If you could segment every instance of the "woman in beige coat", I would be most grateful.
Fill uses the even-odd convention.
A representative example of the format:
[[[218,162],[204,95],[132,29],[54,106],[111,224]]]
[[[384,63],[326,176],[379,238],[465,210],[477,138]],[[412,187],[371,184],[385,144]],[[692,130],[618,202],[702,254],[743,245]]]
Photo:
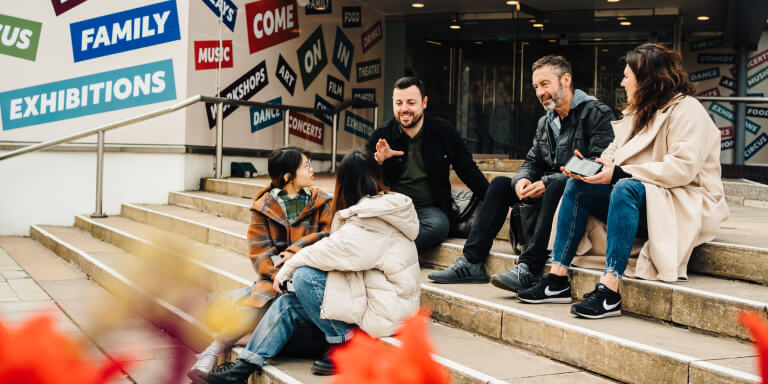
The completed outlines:
[[[635,237],[647,238],[636,265],[635,275],[642,278],[674,281],[687,278],[686,269],[693,248],[714,238],[721,223],[728,215],[721,179],[720,156],[720,133],[700,103],[692,96],[694,90],[682,68],[680,55],[657,44],[645,44],[627,53],[622,86],[626,89],[628,103],[623,119],[613,123],[615,139],[597,161],[602,164],[602,171],[592,177],[582,177],[563,170],[570,177],[560,204],[552,255],[554,260],[550,273],[535,286],[517,294],[521,301],[532,303],[554,302],[571,303],[571,295],[567,272],[587,227],[587,220],[591,215],[607,224],[605,272],[594,291],[585,296],[585,300],[570,307],[573,314],[590,319],[620,315],[621,299],[618,289],[620,278],[624,274]]]

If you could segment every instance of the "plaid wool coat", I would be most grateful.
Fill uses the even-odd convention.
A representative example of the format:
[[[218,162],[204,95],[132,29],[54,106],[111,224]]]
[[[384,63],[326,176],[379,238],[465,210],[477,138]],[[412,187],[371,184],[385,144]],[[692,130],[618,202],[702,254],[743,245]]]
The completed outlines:
[[[331,197],[316,187],[310,187],[311,198],[294,223],[289,226],[287,218],[278,201],[269,193],[270,187],[266,187],[257,193],[251,207],[251,220],[247,234],[248,252],[253,266],[260,278],[253,285],[250,297],[245,300],[243,304],[261,308],[276,296],[273,286],[273,279],[279,269],[274,267],[271,257],[279,254],[284,251],[295,253],[307,246],[329,235],[332,219],[332,213],[330,205]]]

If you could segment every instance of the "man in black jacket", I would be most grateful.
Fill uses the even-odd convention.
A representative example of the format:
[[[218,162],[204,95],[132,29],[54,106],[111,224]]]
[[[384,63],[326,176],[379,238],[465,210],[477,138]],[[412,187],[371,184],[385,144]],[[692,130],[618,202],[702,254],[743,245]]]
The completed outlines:
[[[451,165],[466,186],[482,198],[485,194],[489,183],[475,163],[455,128],[447,121],[426,113],[427,99],[423,82],[413,77],[404,77],[395,82],[393,93],[393,106],[394,118],[375,130],[369,139],[366,148],[383,167],[384,184],[393,190],[411,197],[417,212],[420,228],[415,242],[419,252],[435,247],[448,236],[452,217],[449,174]]]
[[[536,281],[548,258],[547,249],[554,215],[568,178],[559,171],[577,149],[590,158],[598,157],[613,139],[614,135],[610,122],[614,117],[610,108],[595,98],[573,88],[570,64],[561,56],[548,55],[533,63],[533,86],[546,114],[539,120],[534,141],[519,172],[513,178],[497,177],[492,180],[477,219],[466,242],[461,256],[446,270],[430,273],[429,278],[440,283],[484,282],[488,280],[484,266],[494,238],[502,227],[510,206],[524,200],[540,200],[540,208],[532,239],[514,267],[505,273],[494,275],[491,281],[495,286],[516,292],[531,287]]]

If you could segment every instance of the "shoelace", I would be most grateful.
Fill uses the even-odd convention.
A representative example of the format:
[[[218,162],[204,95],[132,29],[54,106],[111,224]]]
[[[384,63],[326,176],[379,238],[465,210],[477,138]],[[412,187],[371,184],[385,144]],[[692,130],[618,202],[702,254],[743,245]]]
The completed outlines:
[[[220,373],[229,369],[236,364],[233,362],[226,362],[211,370],[211,373]]]

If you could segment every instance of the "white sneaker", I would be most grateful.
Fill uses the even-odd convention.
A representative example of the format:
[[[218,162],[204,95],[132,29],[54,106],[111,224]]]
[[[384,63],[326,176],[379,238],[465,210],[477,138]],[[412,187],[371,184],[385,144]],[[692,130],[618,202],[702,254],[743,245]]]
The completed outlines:
[[[190,371],[194,370],[198,370],[205,373],[209,373],[218,362],[218,358],[221,352],[225,349],[225,345],[217,340],[216,340],[211,344],[201,353],[196,355],[198,359],[195,363],[190,369]]]

